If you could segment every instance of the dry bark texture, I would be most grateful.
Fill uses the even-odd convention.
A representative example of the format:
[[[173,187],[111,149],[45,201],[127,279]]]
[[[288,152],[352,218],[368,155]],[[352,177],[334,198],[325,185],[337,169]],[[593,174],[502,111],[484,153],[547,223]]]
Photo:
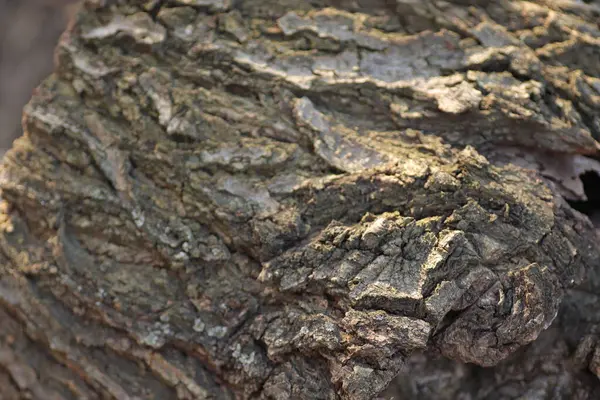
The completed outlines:
[[[593,399],[600,393],[600,311],[600,252],[597,232],[587,216],[573,210],[566,200],[586,201],[580,174],[598,170],[600,127],[600,6],[572,1],[247,0],[87,1],[58,45],[56,72],[39,87],[24,113],[24,134],[6,156],[1,177],[2,203],[0,246],[0,380],[6,399],[366,399],[378,396],[409,399]]]

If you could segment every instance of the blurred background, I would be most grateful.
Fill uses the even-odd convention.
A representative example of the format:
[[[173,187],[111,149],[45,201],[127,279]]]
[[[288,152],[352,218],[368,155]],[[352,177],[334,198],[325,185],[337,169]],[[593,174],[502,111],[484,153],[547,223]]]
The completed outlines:
[[[53,65],[53,50],[62,32],[65,28],[70,14],[74,11],[76,4],[69,0],[0,0],[0,155],[10,148],[13,140],[21,134],[20,122],[22,109],[31,96],[32,91],[44,77],[51,73]]]

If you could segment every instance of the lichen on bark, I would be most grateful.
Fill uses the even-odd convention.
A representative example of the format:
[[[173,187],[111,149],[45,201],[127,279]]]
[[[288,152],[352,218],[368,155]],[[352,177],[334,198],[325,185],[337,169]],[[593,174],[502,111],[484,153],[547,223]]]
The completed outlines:
[[[56,47],[56,72],[41,84],[23,113],[24,134],[5,157],[1,178],[0,289],[0,380],[16,398],[281,399],[368,399],[380,395],[407,398],[592,398],[600,389],[599,316],[596,311],[600,264],[597,230],[586,216],[573,209],[566,200],[586,200],[580,173],[600,170],[600,69],[581,54],[599,54],[598,6],[566,1],[317,1],[259,0],[131,1],[87,0]],[[559,160],[573,175],[561,176],[554,160]]]

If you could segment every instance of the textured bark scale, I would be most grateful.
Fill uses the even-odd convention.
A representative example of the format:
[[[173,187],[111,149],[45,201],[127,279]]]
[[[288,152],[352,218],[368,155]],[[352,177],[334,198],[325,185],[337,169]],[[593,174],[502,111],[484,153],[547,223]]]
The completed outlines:
[[[599,236],[589,217],[568,205],[587,200],[582,173],[600,174],[600,9],[598,2],[560,1],[207,0],[135,1],[87,0],[57,45],[55,72],[41,84],[23,113],[23,135],[6,155],[1,170],[0,255],[0,399],[372,399],[595,399],[600,391]]]

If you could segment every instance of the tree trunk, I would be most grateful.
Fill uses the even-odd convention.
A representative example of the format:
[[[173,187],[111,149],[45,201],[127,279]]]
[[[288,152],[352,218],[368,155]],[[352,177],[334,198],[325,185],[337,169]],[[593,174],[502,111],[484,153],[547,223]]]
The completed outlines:
[[[87,0],[56,48],[56,70],[36,91],[23,116],[24,135],[6,155],[3,168],[0,246],[0,385],[5,399],[367,399],[379,396],[398,399],[594,399],[600,392],[600,302],[600,251],[597,231],[590,220],[597,200],[600,165],[600,7],[592,2],[560,1],[209,0],[133,1]]]

